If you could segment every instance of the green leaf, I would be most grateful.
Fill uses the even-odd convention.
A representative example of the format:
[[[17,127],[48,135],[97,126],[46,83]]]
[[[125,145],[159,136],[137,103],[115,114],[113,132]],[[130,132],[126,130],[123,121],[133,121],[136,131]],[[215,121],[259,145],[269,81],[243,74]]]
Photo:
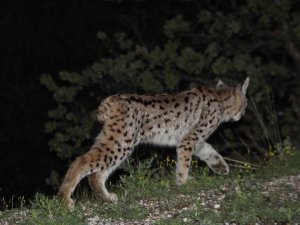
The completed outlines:
[[[218,75],[225,74],[228,72],[231,64],[229,60],[223,56],[219,57],[212,65],[212,69],[214,73]]]
[[[166,36],[167,37],[172,39],[173,38],[177,35],[183,32],[188,32],[190,29],[190,23],[187,21],[183,20],[182,15],[179,15],[174,18],[166,22],[166,23],[164,26],[164,33]]]
[[[58,73],[60,74],[59,75],[61,79],[61,80],[66,81],[72,84],[80,84],[78,85],[82,84],[83,80],[82,75],[78,73],[73,72],[62,71]]]
[[[240,54],[242,55],[236,55],[233,60],[233,66],[237,71],[242,72],[240,71],[245,71],[246,68],[249,63],[250,65],[251,60],[248,55]]]
[[[117,42],[119,45],[120,50],[128,50],[132,48],[133,44],[133,42],[131,40],[127,39],[126,38],[126,34],[122,32],[115,34],[115,38]]]
[[[210,60],[211,60],[216,57],[219,53],[218,51],[218,47],[217,43],[213,42],[214,43],[210,43],[205,50],[205,56]]]
[[[187,75],[194,74],[201,74],[202,71],[205,65],[205,60],[202,54],[194,51],[193,49],[189,48],[184,48],[180,57],[178,58],[177,63],[178,68],[186,72]]]
[[[149,71],[144,71],[140,76],[140,84],[143,90],[147,92],[156,92],[158,93],[162,91],[163,90],[162,86],[153,76]]]
[[[201,10],[199,14],[197,16],[199,22],[202,23],[208,23],[212,21],[213,17],[211,14],[211,12],[207,10]]]
[[[97,34],[97,38],[101,40],[102,40],[102,41],[107,39],[107,34],[103,32],[98,32]]]
[[[164,82],[166,86],[169,90],[174,90],[178,84],[180,80],[179,76],[174,73],[174,71],[169,70],[165,70],[164,73]]]
[[[51,75],[47,74],[42,74],[40,78],[40,83],[45,86],[51,91],[53,92],[57,90],[57,88],[58,88]]]
[[[53,133],[58,127],[58,123],[54,121],[50,121],[46,123],[45,127],[45,131],[48,133]]]
[[[227,27],[226,32],[228,37],[230,37],[234,34],[235,34],[239,33],[240,29],[240,23],[237,21],[232,21],[234,20],[227,22],[226,26],[227,24]]]

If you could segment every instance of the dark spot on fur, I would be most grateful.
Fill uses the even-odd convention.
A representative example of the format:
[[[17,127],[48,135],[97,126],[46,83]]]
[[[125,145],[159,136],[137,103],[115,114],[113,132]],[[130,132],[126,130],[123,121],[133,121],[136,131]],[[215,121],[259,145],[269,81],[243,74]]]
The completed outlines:
[[[147,106],[153,102],[151,101],[146,101],[146,100],[142,103],[146,106]]]
[[[102,151],[99,147],[96,146],[96,147],[93,148],[99,151],[99,152],[103,152]]]
[[[189,102],[189,98],[187,97],[184,98],[185,103],[188,103]]]

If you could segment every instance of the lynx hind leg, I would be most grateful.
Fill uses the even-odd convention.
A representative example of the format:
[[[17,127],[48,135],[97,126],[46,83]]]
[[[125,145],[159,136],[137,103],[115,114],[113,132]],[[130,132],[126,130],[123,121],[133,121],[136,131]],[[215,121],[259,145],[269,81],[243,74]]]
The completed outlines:
[[[229,167],[228,165],[220,154],[209,144],[205,142],[198,146],[194,153],[194,155],[198,157],[202,160],[206,162],[208,166],[214,173],[222,175],[227,175],[229,172]]]
[[[87,173],[85,163],[85,156],[81,156],[76,158],[76,159],[71,165],[66,174],[62,184],[61,185],[58,192],[58,195],[67,206],[68,208],[72,209],[74,206],[74,202],[71,197],[72,194],[75,188],[79,182]]]
[[[110,201],[117,201],[116,195],[109,193],[105,187],[105,182],[113,170],[119,166],[121,162],[120,158],[116,157],[115,153],[114,148],[109,152],[96,147],[94,148],[82,156],[77,157],[75,161],[71,165],[69,169],[59,190],[58,195],[66,204],[70,208],[74,208],[74,202],[71,198],[71,196],[78,183],[86,176],[91,174],[98,173],[98,174],[93,176],[100,177],[96,179],[91,178],[90,181],[92,184],[93,189],[97,191],[105,200]],[[100,180],[100,183],[96,183],[96,180]]]
[[[118,199],[117,195],[113,193],[109,193],[107,189],[106,188],[105,183],[108,177],[109,177],[109,173],[108,171],[104,172],[99,171],[88,176],[89,185],[94,192],[97,198],[99,198],[104,201],[107,202],[117,202],[118,200]]]

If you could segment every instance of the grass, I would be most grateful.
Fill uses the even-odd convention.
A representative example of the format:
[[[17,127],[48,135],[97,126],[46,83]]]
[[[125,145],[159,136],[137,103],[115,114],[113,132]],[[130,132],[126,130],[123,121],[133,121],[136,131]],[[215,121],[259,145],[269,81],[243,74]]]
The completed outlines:
[[[54,225],[58,224],[65,225],[72,224],[81,225],[85,224],[84,220],[84,216],[81,210],[77,207],[72,213],[63,205],[61,203],[57,198],[50,198],[45,196],[41,194],[37,194],[32,204],[31,208],[29,212],[29,218],[26,222],[26,224],[31,225],[39,224],[40,225]]]
[[[216,176],[211,174],[207,168],[201,168],[193,169],[192,174],[193,178],[185,186],[178,188],[175,184],[173,173],[161,175],[160,170],[151,168],[149,162],[141,163],[132,167],[128,165],[127,170],[130,174],[122,177],[119,182],[109,188],[118,194],[120,201],[116,204],[99,202],[92,196],[83,193],[76,197],[77,203],[74,211],[70,212],[56,197],[47,197],[38,193],[28,209],[24,206],[17,210],[0,211],[0,224],[17,224],[38,224],[42,225],[67,224],[82,225],[93,219],[97,221],[110,221],[120,225],[120,221],[125,224],[137,221],[141,223],[148,217],[154,218],[151,224],[208,224],[222,224],[226,223],[247,224],[273,224],[277,223],[286,224],[295,224],[300,222],[300,215],[299,186],[295,188],[283,179],[289,176],[300,174],[300,153],[289,156],[277,157],[269,161],[266,167],[255,172],[251,172],[244,170],[232,170],[229,176]]]
[[[199,221],[206,220],[206,223],[217,224],[221,224],[224,222],[240,224],[252,224],[256,223],[265,224],[273,224],[277,222],[289,222],[294,223],[300,219],[297,214],[300,213],[300,203],[292,203],[288,201],[281,202],[281,207],[277,206],[277,201],[279,201],[279,197],[273,194],[270,198],[266,198],[264,195],[257,191],[255,192],[244,189],[237,192],[233,192],[227,195],[218,211],[213,208],[205,209],[198,204],[194,210],[187,213],[186,218],[192,218],[193,222]]]

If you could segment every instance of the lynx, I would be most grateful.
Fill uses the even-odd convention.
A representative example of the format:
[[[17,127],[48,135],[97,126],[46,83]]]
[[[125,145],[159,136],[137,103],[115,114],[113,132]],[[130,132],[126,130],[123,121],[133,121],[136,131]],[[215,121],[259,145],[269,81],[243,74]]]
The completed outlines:
[[[204,161],[213,172],[225,175],[229,173],[229,167],[223,158],[211,145],[206,142],[207,138],[213,133],[222,122],[231,121],[238,121],[245,112],[247,104],[246,91],[249,84],[249,76],[243,83],[231,88],[219,79],[216,88],[201,87],[174,94],[142,95],[133,94],[113,95],[103,100],[98,109],[97,120],[103,124],[103,128],[99,134],[95,139],[94,143],[88,152],[81,156],[77,157],[70,167],[59,190],[58,194],[62,200],[66,203],[69,208],[73,208],[74,204],[71,196],[75,188],[82,178],[88,176],[88,180],[91,187],[98,197],[105,201],[110,201],[114,202],[118,200],[117,195],[113,193],[109,193],[105,185],[106,181],[110,175],[132,152],[135,146],[140,143],[150,143],[162,145],[176,146],[177,157],[176,168],[176,185],[183,185],[188,181],[189,169],[193,155]]]

